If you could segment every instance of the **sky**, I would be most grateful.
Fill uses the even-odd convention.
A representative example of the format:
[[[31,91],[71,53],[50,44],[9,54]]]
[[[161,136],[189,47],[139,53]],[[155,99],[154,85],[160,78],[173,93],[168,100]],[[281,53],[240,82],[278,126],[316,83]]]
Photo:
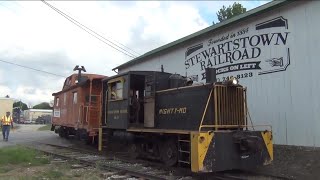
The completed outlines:
[[[49,102],[53,100],[52,93],[61,91],[65,78],[74,73],[73,69],[76,65],[85,66],[87,73],[100,74],[108,76],[114,75],[113,68],[132,59],[132,58],[116,50],[95,38],[72,23],[40,1],[0,1],[0,97],[9,96],[17,100],[21,100],[31,107],[41,102]],[[121,43],[135,52],[137,56],[212,25],[213,21],[218,22],[216,13],[223,5],[228,6],[236,1],[47,1],[52,5],[114,43]],[[237,1],[249,10],[264,4],[270,1]],[[2,62],[5,61],[52,73],[57,75],[48,74],[28,69]]]

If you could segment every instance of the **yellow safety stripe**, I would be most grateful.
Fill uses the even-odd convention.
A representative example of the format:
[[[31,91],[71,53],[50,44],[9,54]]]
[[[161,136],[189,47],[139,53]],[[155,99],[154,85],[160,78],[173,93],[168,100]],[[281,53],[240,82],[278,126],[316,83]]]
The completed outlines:
[[[270,159],[273,160],[273,145],[272,136],[272,132],[270,131],[264,131],[266,132],[261,132],[261,134],[265,143],[267,150],[270,156]]]
[[[2,124],[5,125],[10,125],[12,121],[12,117],[11,116],[7,117],[8,116],[3,116],[2,119]]]
[[[191,168],[192,172],[205,172],[204,166],[203,163],[205,158],[211,142],[213,138],[214,134],[213,132],[206,132],[204,133],[195,132],[191,133]]]

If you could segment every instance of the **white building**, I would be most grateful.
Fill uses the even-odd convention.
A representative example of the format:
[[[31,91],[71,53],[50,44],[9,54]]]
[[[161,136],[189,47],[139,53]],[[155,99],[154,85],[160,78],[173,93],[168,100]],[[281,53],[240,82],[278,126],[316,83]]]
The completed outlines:
[[[320,70],[320,34],[320,1],[273,1],[226,21],[212,26],[151,51],[139,57],[117,67],[119,73],[131,70],[160,70],[162,64],[165,71],[190,76],[199,81],[205,81],[204,72],[204,67],[212,67],[217,68],[217,80],[222,81],[231,76],[239,78],[240,83],[248,88],[248,94],[249,108],[254,124],[269,124],[273,126],[274,142],[278,144],[312,146],[320,146],[320,92],[320,81],[317,75]]]
[[[26,122],[35,123],[35,120],[39,117],[47,115],[52,116],[52,112],[53,112],[52,110],[42,109],[29,109],[24,111],[24,119]]]

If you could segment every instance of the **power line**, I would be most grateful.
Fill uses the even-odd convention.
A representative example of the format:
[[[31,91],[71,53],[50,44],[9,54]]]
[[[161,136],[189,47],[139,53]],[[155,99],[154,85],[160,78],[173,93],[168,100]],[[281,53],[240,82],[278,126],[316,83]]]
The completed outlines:
[[[129,49],[130,50],[138,55],[140,55],[140,54],[128,47],[124,45],[119,42],[116,41],[112,42],[112,41],[104,37],[88,27],[78,21],[65,13],[52,5],[43,0],[42,1],[48,5],[56,11],[58,11],[58,13],[62,15],[69,20],[70,19],[75,22],[79,24],[77,25],[80,25],[85,28],[92,32],[98,36],[114,45],[119,48],[125,51],[126,52],[130,53],[130,55],[137,56],[128,51]],[[124,49],[113,42],[119,43],[117,44],[119,44],[128,49],[128,50]]]
[[[101,35],[89,28],[76,20],[63,12],[45,1],[46,0],[41,0],[42,2],[58,13],[77,26],[83,30],[96,38],[106,44],[120,52],[132,58],[137,58],[135,57],[137,56],[132,53],[114,43]],[[125,46],[121,44],[123,46],[127,48],[136,53],[136,52]],[[104,41],[105,40],[107,41]],[[110,43],[112,44],[109,44]],[[114,47],[115,46],[117,47]]]
[[[3,60],[0,59],[0,61],[5,63],[21,67],[28,69],[29,69],[40,72],[53,75],[56,76],[65,78],[66,77],[58,74],[57,74],[46,71],[41,70],[34,68],[18,64]]]
[[[40,0],[44,3],[57,12],[68,20],[82,29],[91,35],[95,37],[106,44],[119,51],[120,52],[121,52],[132,58],[135,58],[136,56],[124,49],[115,44],[109,40],[105,38],[99,34],[82,24],[73,18],[69,16],[63,12],[56,8],[50,4],[43,0]],[[102,40],[101,39],[101,38],[106,40],[117,47],[121,49],[121,50],[118,49],[113,46]],[[94,34],[90,33],[93,32]],[[92,32],[89,32],[90,31]],[[100,37],[97,37],[98,36]],[[123,52],[124,51],[126,52]]]

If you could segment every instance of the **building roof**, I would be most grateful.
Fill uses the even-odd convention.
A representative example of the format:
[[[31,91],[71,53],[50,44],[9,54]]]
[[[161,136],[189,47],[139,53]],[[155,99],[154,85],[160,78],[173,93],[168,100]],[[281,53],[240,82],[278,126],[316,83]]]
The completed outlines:
[[[276,8],[277,8],[294,1],[286,0],[275,0],[266,4],[253,9],[242,14],[229,19],[224,21],[220,23],[215,24],[204,29],[187,36],[160,47],[150,51],[125,63],[118,66],[113,69],[114,70],[124,68],[144,61],[153,56],[157,55],[162,52],[165,51],[169,50],[181,44],[181,43],[185,43],[197,37],[206,35],[208,33],[225,28],[239,22],[255,16],[262,13],[270,11]]]
[[[29,109],[24,111],[37,112],[52,112],[52,110],[44,109]]]

